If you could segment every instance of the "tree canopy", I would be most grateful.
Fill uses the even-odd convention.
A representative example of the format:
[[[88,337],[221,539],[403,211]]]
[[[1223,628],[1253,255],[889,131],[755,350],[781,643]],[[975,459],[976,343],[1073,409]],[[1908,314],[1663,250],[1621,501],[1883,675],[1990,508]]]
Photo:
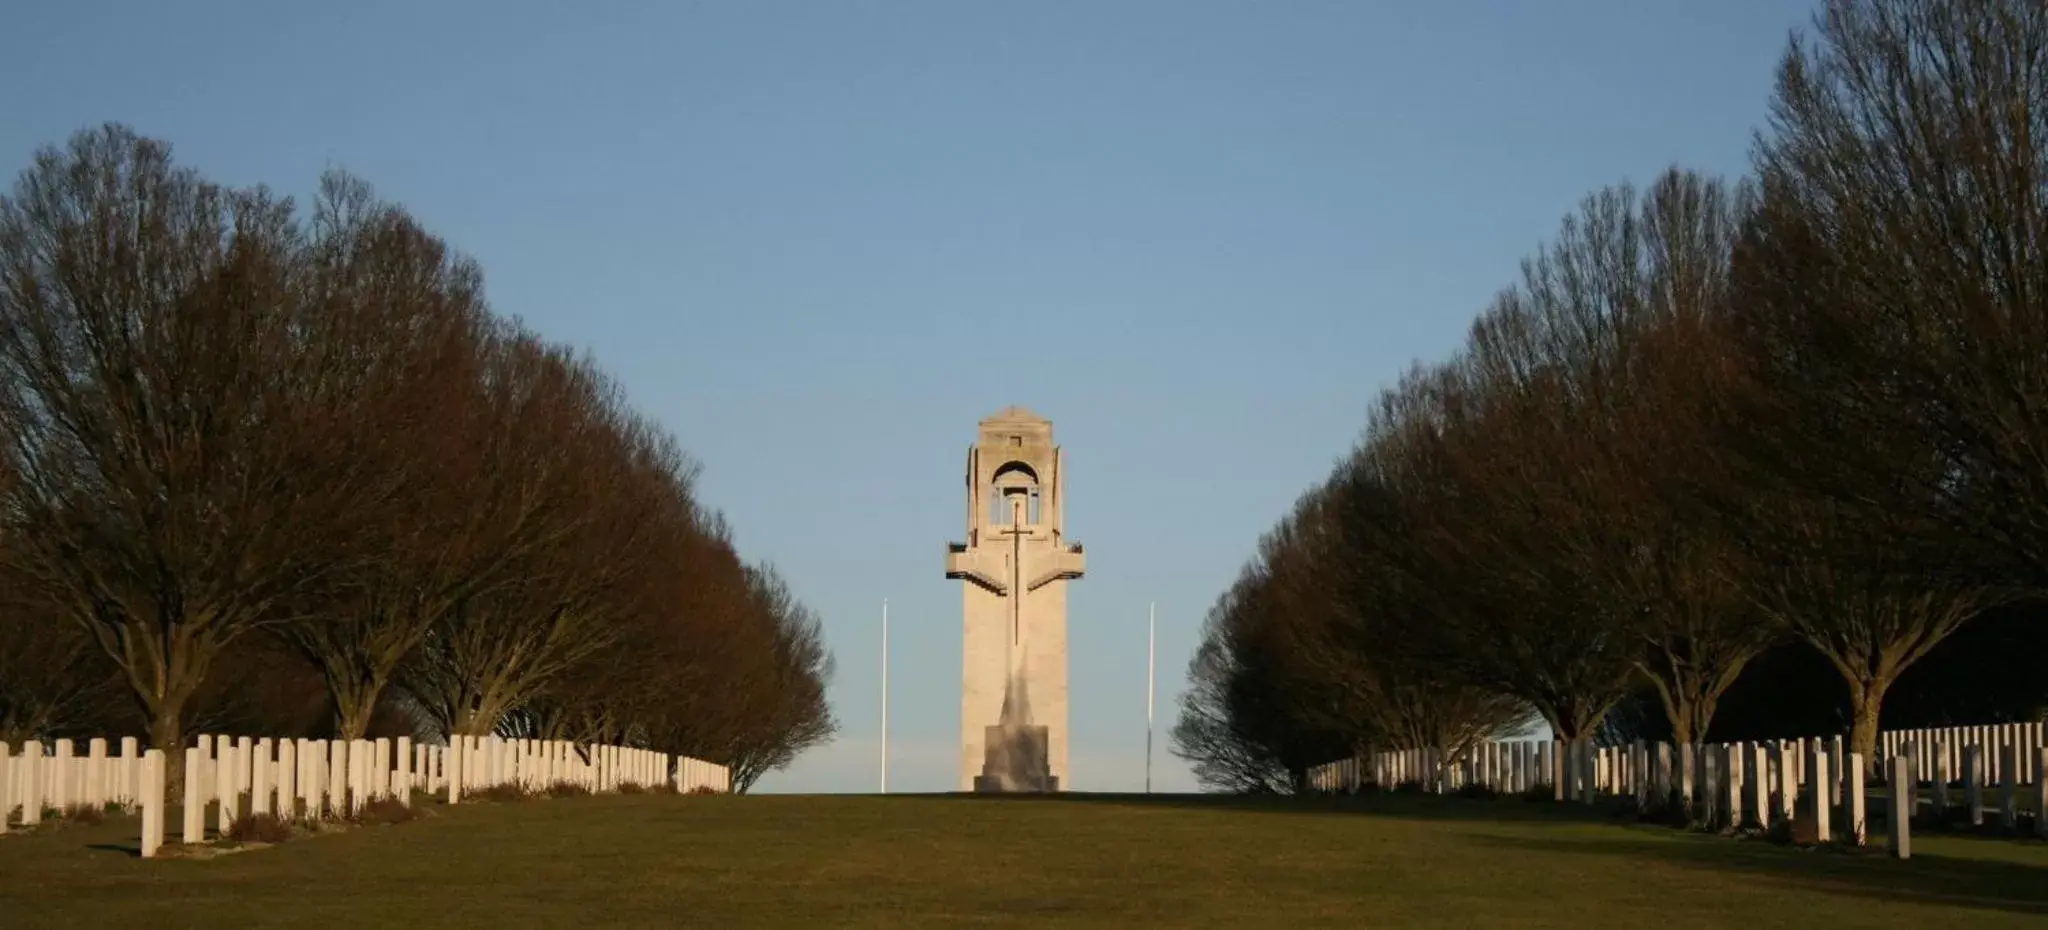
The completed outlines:
[[[173,160],[170,145],[111,123],[42,150],[0,202],[0,637],[0,739],[140,733],[161,749],[223,726],[275,737],[519,733],[642,746],[728,764],[742,788],[835,731],[822,691],[832,668],[815,617],[773,569],[740,558],[719,515],[696,498],[697,463],[594,362],[490,311],[481,268],[356,177],[330,172],[306,208],[265,188],[230,189]]]
[[[1811,29],[1788,42],[1751,177],[1725,180],[1671,167],[1643,191],[1619,183],[1588,196],[1482,313],[1453,357],[1416,367],[1381,395],[1355,449],[1283,519],[1209,617],[1174,743],[1208,785],[1229,790],[1288,790],[1310,765],[1363,749],[1462,748],[1540,719],[1561,739],[1793,737],[1840,727],[1868,759],[1881,722],[1982,723],[2040,715],[2048,689],[2038,675],[2004,674],[2006,650],[2042,645],[2048,442],[2048,254],[2048,157],[2048,7],[2023,0],[1826,0]]]

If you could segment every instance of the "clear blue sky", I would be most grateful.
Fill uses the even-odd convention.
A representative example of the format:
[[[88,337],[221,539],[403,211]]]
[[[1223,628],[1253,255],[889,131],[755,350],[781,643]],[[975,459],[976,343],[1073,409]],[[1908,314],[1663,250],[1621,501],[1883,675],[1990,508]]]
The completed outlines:
[[[959,585],[942,578],[943,543],[963,536],[962,470],[977,418],[1016,403],[1052,417],[1071,469],[1069,531],[1088,546],[1090,575],[1070,590],[1074,788],[1132,790],[1142,781],[1146,603],[1160,603],[1158,785],[1193,787],[1165,740],[1202,617],[1265,531],[1356,437],[1373,396],[1413,359],[1442,357],[1525,256],[1589,190],[1624,179],[1643,182],[1674,161],[1716,172],[1741,172],[1788,29],[1807,23],[1805,0],[1584,0],[1441,2],[594,2],[16,3],[0,36],[0,167],[11,177],[39,146],[106,119],[173,141],[179,158],[221,180],[305,192],[328,165],[354,170],[485,264],[493,304],[555,338],[588,348],[707,465],[702,492],[730,515],[746,554],[775,561],[822,616],[840,667],[830,690],[843,736],[762,785],[764,790],[871,791],[878,767],[878,604],[893,603],[892,789],[945,790],[953,784],[960,670]]]

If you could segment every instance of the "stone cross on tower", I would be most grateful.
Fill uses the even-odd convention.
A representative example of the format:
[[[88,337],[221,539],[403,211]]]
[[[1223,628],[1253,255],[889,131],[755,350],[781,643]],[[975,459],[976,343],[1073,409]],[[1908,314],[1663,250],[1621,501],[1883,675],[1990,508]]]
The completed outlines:
[[[949,545],[946,577],[965,581],[960,789],[987,791],[1049,791],[1067,783],[1068,725],[1065,582],[1083,576],[1085,561],[1081,546],[1065,540],[1063,520],[1063,453],[1052,441],[1051,423],[1023,408],[1010,407],[980,422],[980,439],[968,454],[968,542]]]

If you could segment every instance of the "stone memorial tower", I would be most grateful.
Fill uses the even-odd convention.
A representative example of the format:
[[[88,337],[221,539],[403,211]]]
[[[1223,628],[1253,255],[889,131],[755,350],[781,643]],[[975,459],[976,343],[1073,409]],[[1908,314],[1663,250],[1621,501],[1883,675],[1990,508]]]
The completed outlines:
[[[1063,521],[1064,475],[1062,450],[1053,443],[1051,422],[1023,408],[1012,406],[980,422],[978,441],[969,451],[966,471],[967,541],[949,544],[945,577],[965,581],[960,790],[981,791],[1057,791],[1068,781],[1068,688],[1066,582],[1084,575],[1083,547],[1066,540]]]

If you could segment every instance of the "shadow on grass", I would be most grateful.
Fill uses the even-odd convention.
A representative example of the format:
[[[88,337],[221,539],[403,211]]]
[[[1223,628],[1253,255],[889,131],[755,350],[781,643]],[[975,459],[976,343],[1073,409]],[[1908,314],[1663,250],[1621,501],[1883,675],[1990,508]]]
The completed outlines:
[[[1904,862],[1890,859],[1880,851],[1803,851],[1761,843],[1674,834],[1670,839],[1650,840],[1618,830],[1612,836],[1589,840],[1475,835],[1469,839],[1477,845],[1550,855],[1593,855],[1638,858],[1745,876],[1748,880],[1899,903],[1936,904],[2048,916],[2048,868],[2004,861],[1919,854]]]
[[[934,797],[1028,801],[1223,810],[1229,809],[1313,815],[1352,814],[1425,821],[1521,822],[1565,822],[1634,825],[1632,821],[1617,822],[1608,816],[1610,799],[1590,806],[1578,802],[1526,801],[1512,795],[1488,799],[1393,793],[1366,795],[1255,796],[1206,794],[1065,793],[1046,795],[953,794]],[[1981,827],[1954,826],[1932,827],[1916,826],[1914,837],[1962,840],[2024,847],[2042,844],[2042,840],[2027,830],[2008,831],[1988,825]],[[1887,832],[1883,809],[1874,801],[1868,803],[1870,835],[1878,842]],[[1642,823],[1644,828],[1669,829],[1653,823]]]
[[[1604,818],[1602,807],[1503,798],[1487,800],[1389,794],[1366,796],[1271,797],[1065,793],[1057,795],[1000,797],[1003,802],[1085,804],[1330,816],[1361,816],[1413,821],[1532,824],[1608,824],[1612,831],[1575,831],[1567,836],[1503,836],[1496,832],[1472,832],[1463,839],[1476,845],[1543,854],[1635,858],[1740,875],[1747,880],[1892,902],[1936,904],[2048,916],[2048,867],[1992,859],[1966,858],[1921,852],[1908,861],[1891,860],[1882,850],[1882,826],[1872,827],[1873,848],[1802,850],[1755,841],[1689,833],[1652,824],[1618,823]],[[2033,845],[2039,841],[1946,832],[1930,836],[2000,841],[2015,846]],[[989,799],[993,796],[954,795],[958,797]]]
[[[1360,815],[1426,821],[1513,822],[1606,822],[1605,807],[1570,803],[1524,801],[1517,798],[1476,799],[1399,794],[1360,796],[1250,796],[1207,794],[1123,794],[1074,792],[1051,795],[952,795],[963,798],[998,798],[1049,803],[1100,804],[1136,807],[1255,811],[1265,813],[1323,816],[1334,815]]]

